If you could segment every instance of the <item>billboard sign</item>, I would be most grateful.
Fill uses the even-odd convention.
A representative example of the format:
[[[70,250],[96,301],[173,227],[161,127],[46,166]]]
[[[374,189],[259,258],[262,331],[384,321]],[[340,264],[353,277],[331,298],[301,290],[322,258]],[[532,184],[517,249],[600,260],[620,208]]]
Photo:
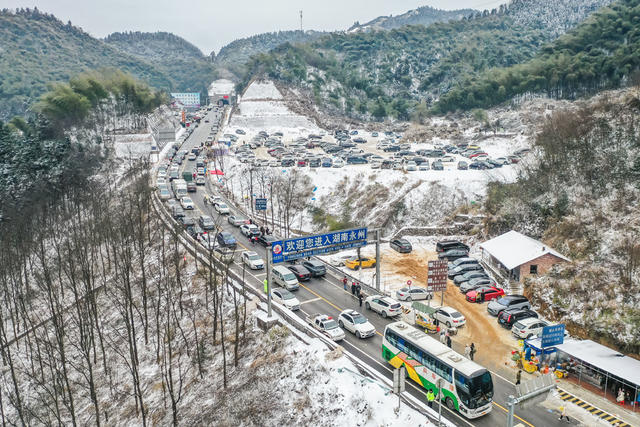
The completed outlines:
[[[272,247],[272,256],[274,264],[292,260],[330,253],[337,251],[361,247],[366,245],[367,233],[367,228],[360,228],[356,229],[344,230],[334,232],[273,242]]]
[[[267,199],[265,198],[256,198],[255,201],[255,209],[258,211],[266,211],[267,209]]]
[[[447,285],[448,271],[448,265],[446,260],[433,260],[428,262],[428,268],[427,287],[429,291],[435,292],[442,291],[446,290]]]
[[[564,342],[565,328],[565,324],[557,324],[559,325],[554,325],[543,327],[541,341],[541,348],[551,347],[562,344]]]

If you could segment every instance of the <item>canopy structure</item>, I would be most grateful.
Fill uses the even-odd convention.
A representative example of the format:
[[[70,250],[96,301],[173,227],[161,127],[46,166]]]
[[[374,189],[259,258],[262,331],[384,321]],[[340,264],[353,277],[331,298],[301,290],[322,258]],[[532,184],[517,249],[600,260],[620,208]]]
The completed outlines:
[[[546,254],[550,254],[562,260],[570,261],[568,258],[541,242],[512,230],[499,236],[480,244],[480,247],[503,265],[507,270],[511,270],[517,267],[542,256]]]

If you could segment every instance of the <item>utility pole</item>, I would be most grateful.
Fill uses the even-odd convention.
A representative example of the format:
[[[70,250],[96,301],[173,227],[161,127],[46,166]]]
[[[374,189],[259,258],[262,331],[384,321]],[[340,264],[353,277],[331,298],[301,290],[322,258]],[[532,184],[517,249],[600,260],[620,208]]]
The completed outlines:
[[[300,17],[300,31],[303,32],[303,11],[301,10],[299,11]]]
[[[268,318],[271,318],[272,314],[272,300],[270,291],[271,287],[270,266],[271,262],[271,249],[268,245],[266,253],[266,272],[267,288],[266,286],[267,292],[268,315]]]
[[[442,401],[441,390],[442,380],[440,377],[437,381],[438,391],[438,426],[441,426],[441,419]]]
[[[380,229],[376,229],[376,262],[375,266],[376,270],[375,275],[376,285],[376,289],[379,293],[380,291]]]

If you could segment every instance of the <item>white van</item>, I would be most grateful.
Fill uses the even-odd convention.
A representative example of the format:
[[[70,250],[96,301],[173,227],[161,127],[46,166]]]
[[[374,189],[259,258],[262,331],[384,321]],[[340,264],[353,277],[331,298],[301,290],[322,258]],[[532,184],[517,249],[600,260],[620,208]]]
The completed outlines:
[[[299,283],[295,275],[287,268],[283,266],[274,266],[271,273],[273,278],[274,283],[283,287],[290,291],[299,289]]]

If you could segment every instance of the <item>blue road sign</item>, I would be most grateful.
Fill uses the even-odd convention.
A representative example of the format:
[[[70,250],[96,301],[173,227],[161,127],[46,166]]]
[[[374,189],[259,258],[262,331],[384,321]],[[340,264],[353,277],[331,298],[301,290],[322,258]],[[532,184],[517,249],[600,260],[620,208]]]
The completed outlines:
[[[361,228],[357,229],[343,230],[340,231],[273,242],[272,246],[272,256],[274,264],[306,257],[325,254],[341,250],[350,249],[365,246],[367,237],[367,228]]]
[[[542,348],[550,347],[564,343],[565,328],[565,324],[558,324],[544,327],[542,332],[541,343]]]
[[[267,209],[267,199],[265,198],[256,198],[255,201],[255,209],[258,211],[266,211]]]

